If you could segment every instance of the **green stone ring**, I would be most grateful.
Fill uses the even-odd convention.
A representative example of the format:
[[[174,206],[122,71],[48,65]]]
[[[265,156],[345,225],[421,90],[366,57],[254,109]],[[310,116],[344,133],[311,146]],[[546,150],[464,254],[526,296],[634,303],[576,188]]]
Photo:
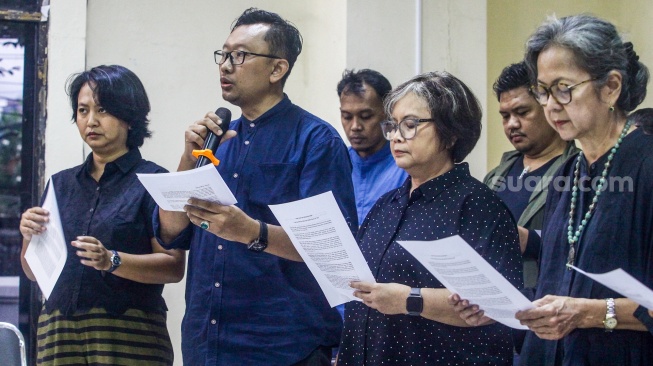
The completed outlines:
[[[200,226],[200,228],[204,230],[208,230],[210,225],[209,226],[209,222],[205,221],[202,221],[199,226]]]

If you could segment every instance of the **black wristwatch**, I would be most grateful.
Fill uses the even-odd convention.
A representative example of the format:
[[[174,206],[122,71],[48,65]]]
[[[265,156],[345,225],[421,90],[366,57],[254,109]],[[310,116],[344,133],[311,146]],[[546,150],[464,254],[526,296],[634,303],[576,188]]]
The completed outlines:
[[[406,307],[408,315],[415,316],[420,316],[423,310],[423,299],[421,295],[421,288],[411,288],[410,293],[406,300]]]
[[[117,251],[116,250],[112,250],[112,256],[110,257],[111,267],[106,271],[109,273],[110,273],[116,270],[121,264],[121,259]]]
[[[260,226],[260,230],[259,237],[248,244],[247,248],[252,251],[257,252],[262,252],[267,248],[268,244],[268,231],[267,224],[261,221],[262,220],[257,220]]]

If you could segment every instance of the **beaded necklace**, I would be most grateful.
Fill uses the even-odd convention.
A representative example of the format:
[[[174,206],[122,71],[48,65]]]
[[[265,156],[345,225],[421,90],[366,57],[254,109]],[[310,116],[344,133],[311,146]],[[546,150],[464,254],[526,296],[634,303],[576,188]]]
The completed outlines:
[[[578,192],[580,163],[583,156],[582,150],[578,155],[575,166],[573,186],[572,190],[570,208],[570,214],[568,228],[568,242],[570,246],[568,256],[567,265],[567,269],[571,270],[570,266],[574,264],[576,252],[575,244],[577,243],[584,229],[591,218],[606,181],[610,165],[623,140],[631,126],[631,121],[627,121],[616,143],[612,148],[603,169],[595,194],[589,207],[583,218],[574,232],[574,216],[577,200]]]

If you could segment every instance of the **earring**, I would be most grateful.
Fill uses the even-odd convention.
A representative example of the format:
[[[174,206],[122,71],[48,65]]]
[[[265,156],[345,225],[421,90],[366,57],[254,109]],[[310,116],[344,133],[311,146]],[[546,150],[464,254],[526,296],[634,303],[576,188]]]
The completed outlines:
[[[614,106],[611,105],[609,108],[610,113],[611,112],[614,112],[615,109]]]

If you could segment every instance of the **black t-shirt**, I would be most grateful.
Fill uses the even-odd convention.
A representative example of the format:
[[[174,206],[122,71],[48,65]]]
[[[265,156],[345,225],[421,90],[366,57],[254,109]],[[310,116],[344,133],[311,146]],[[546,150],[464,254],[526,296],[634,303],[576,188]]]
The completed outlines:
[[[516,222],[517,222],[527,207],[531,196],[537,185],[540,181],[542,177],[557,158],[557,157],[552,158],[546,163],[534,171],[528,171],[524,172],[523,154],[515,161],[505,178],[505,183],[504,188],[495,192],[507,206]]]

